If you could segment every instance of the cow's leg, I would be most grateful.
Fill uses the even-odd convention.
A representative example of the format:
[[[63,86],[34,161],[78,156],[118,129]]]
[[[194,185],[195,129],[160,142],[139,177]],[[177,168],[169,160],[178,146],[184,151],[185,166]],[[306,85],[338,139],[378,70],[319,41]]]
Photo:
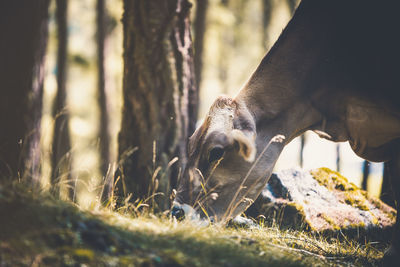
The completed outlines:
[[[396,157],[388,162],[388,168],[390,179],[392,185],[392,189],[395,195],[396,204],[397,212],[396,222],[393,235],[392,242],[390,249],[385,253],[384,266],[398,266],[400,259],[400,211],[399,213],[400,205],[400,153],[397,153]]]

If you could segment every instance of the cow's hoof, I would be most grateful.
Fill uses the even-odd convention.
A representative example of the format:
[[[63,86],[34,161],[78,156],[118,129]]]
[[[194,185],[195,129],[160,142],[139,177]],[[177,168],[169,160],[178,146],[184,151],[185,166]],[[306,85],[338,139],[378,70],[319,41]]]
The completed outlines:
[[[390,246],[388,250],[385,252],[382,263],[382,266],[387,267],[395,267],[399,266],[400,259],[400,255],[399,250],[392,245],[393,246]]]

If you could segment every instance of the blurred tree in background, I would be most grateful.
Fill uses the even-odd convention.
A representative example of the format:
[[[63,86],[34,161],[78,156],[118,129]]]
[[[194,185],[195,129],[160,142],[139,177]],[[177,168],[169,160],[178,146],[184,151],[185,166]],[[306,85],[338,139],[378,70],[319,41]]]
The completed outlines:
[[[381,189],[380,196],[381,200],[385,202],[387,204],[393,207],[396,207],[395,199],[393,190],[392,189],[391,178],[390,180],[388,168],[388,163],[385,162],[384,165],[383,176]],[[394,177],[394,179],[398,179],[398,177]]]
[[[67,77],[68,67],[67,63],[68,45],[68,0],[56,0],[56,12],[57,34],[57,91],[55,100],[53,106],[54,130],[53,134],[52,153],[51,163],[52,169],[52,175],[51,180],[52,186],[52,190],[55,195],[59,195],[64,184],[66,185],[67,196],[70,200],[74,200],[75,187],[71,172],[71,159],[72,155],[71,150],[71,145],[69,129],[69,108],[66,103],[67,93]]]
[[[0,179],[7,177],[32,179],[33,184],[37,186],[40,182],[40,148],[39,144],[41,133],[40,125],[42,112],[42,103],[44,72],[44,58],[46,50],[48,29],[48,0],[18,0],[14,1],[1,1],[0,6],[0,93],[0,123],[1,127],[0,134]]]
[[[189,13],[191,5],[188,0],[179,0],[135,1],[125,0],[124,5],[124,14],[123,18],[124,32],[124,55],[123,114],[119,139],[120,180],[117,185],[119,195],[133,194],[133,198],[146,198],[160,191],[168,198],[171,188],[174,188],[179,171],[173,171],[173,176],[169,170],[174,163],[174,158],[179,157],[180,166],[185,164],[187,139],[190,134],[189,129],[189,122],[194,116],[189,112],[197,109],[189,105],[197,105],[191,99],[196,92],[193,66],[192,45],[189,20]],[[168,206],[167,201],[161,201],[164,209]]]
[[[104,185],[102,195],[102,201],[105,201],[111,197],[112,193],[112,180],[108,174],[111,161],[110,147],[109,118],[110,109],[108,101],[106,86],[105,60],[106,52],[106,43],[107,33],[106,29],[107,15],[105,5],[105,0],[97,0],[96,10],[97,38],[97,63],[98,69],[97,73],[98,83],[97,82],[98,90],[98,101],[100,116],[99,138],[100,158],[100,171],[104,178]]]
[[[268,49],[271,45],[269,38],[269,33],[268,35],[267,30],[270,24],[271,20],[272,8],[273,8],[272,4],[272,0],[262,0],[262,20],[263,24],[262,35],[262,46],[266,48],[264,49]]]
[[[208,5],[208,0],[196,0],[196,9],[193,28],[194,32],[194,61],[196,81],[197,86],[199,86],[201,81],[201,75],[203,67],[203,55],[204,41],[206,26],[206,20]]]
[[[367,190],[367,183],[369,176],[370,168],[370,164],[369,162],[365,160],[363,163],[363,168],[362,166],[363,171],[363,175],[361,184],[361,188],[364,190]]]

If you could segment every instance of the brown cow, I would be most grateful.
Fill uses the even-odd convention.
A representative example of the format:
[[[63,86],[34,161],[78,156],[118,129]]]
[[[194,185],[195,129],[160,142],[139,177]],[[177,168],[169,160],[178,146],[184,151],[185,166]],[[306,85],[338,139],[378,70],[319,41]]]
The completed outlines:
[[[322,137],[334,141],[348,141],[357,155],[371,161],[388,161],[394,187],[399,201],[400,151],[400,38],[399,1],[349,0],[304,0],[274,46],[264,58],[245,86],[235,98],[221,97],[216,100],[202,124],[189,140],[189,160],[179,185],[173,210],[174,216],[207,216],[215,220],[226,220],[242,213],[257,196],[265,185],[284,146],[306,130],[313,130]],[[399,247],[399,229],[393,243],[395,248]]]

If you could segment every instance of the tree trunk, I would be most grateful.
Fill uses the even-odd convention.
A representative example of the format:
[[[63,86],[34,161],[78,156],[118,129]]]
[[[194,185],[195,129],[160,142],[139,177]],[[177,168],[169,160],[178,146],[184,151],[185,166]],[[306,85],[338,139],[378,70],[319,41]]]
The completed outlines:
[[[303,168],[304,164],[304,148],[306,139],[305,134],[304,132],[300,137],[300,152],[299,150],[300,155],[299,159],[300,167]]]
[[[98,87],[98,103],[100,110],[99,144],[100,150],[100,169],[104,179],[104,183],[102,195],[102,201],[104,202],[108,200],[112,192],[113,181],[108,179],[109,175],[107,174],[110,162],[111,162],[110,153],[109,117],[108,119],[109,107],[107,99],[106,86],[105,63],[105,53],[106,31],[106,17],[105,0],[97,0],[97,41]]]
[[[340,172],[340,164],[341,166],[340,159],[340,145],[338,142],[336,145],[336,171],[339,172]]]
[[[189,134],[193,133],[196,127],[196,125],[198,114],[199,92],[201,84],[203,65],[203,56],[204,38],[206,26],[206,21],[208,5],[208,0],[197,0],[196,12],[194,26],[195,37],[194,42],[194,68],[195,72],[196,86],[192,87],[192,91],[190,92],[189,107]]]
[[[55,195],[59,195],[62,183],[67,184],[67,194],[70,199],[74,201],[74,183],[71,174],[71,150],[69,130],[69,112],[66,103],[66,92],[67,70],[67,60],[68,38],[67,21],[68,0],[56,0],[56,14],[58,41],[57,64],[57,93],[53,108],[54,125],[52,151],[52,189]]]
[[[262,0],[262,20],[263,24],[262,33],[262,46],[267,50],[269,49],[272,44],[270,44],[269,36],[268,32],[268,28],[270,24],[271,20],[272,8],[273,7],[272,2],[271,0]]]
[[[0,102],[0,123],[1,127],[0,134],[0,179],[9,177],[16,178],[30,178],[35,186],[40,184],[40,130],[44,74],[44,58],[47,44],[48,26],[48,0],[14,0],[12,1],[2,1],[0,5]]]
[[[202,69],[202,60],[204,43],[204,39],[206,23],[206,17],[208,6],[208,0],[196,0],[196,11],[194,23],[194,63],[196,82],[197,88],[200,88]]]
[[[363,174],[361,187],[363,190],[367,190],[368,179],[370,171],[370,164],[369,162],[365,160],[363,163]]]
[[[124,31],[124,69],[123,96],[124,100],[121,130],[119,134],[119,143],[120,181],[117,185],[117,194],[121,196],[133,193],[133,199],[149,197],[158,191],[164,193],[162,208],[166,208],[170,189],[176,185],[177,175],[169,176],[168,163],[175,157],[179,157],[181,167],[186,163],[186,145],[189,132],[191,106],[198,103],[190,102],[191,93],[195,92],[195,85],[192,54],[192,46],[189,19],[190,3],[186,0],[169,0],[137,1],[125,0],[123,21]]]
[[[381,188],[381,190],[380,199],[387,204],[393,207],[397,207],[395,205],[394,197],[394,193],[392,189],[391,177],[390,177],[388,169],[388,163],[385,162],[384,164],[383,177]],[[395,177],[393,179],[397,179],[400,177]]]
[[[267,50],[269,50],[271,46],[272,47],[273,43],[271,43],[268,32],[268,29],[270,25],[271,21],[272,13],[274,12],[274,8],[278,3],[281,0],[263,0],[261,1],[262,9],[262,20],[263,24],[262,39],[262,46]],[[295,13],[294,12],[298,5],[299,0],[287,0],[287,5],[289,9],[291,16]]]

